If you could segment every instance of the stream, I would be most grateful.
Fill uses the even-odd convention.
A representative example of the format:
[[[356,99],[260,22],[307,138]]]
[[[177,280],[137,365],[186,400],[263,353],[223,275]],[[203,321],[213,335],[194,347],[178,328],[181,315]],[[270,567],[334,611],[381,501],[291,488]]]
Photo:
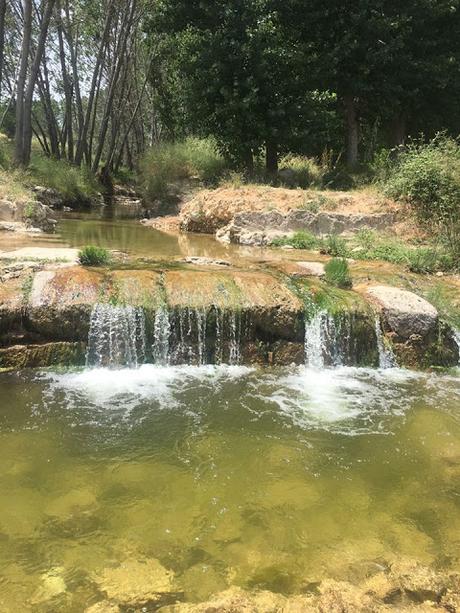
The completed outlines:
[[[387,568],[394,560],[408,558],[460,572],[460,379],[458,370],[441,373],[421,373],[400,369],[380,345],[382,369],[359,368],[324,364],[324,316],[320,313],[306,334],[306,366],[262,368],[237,365],[237,344],[229,351],[229,364],[208,365],[203,354],[197,365],[170,366],[165,330],[171,323],[161,310],[155,323],[155,346],[147,349],[143,325],[135,309],[113,309],[98,306],[92,315],[87,368],[35,370],[0,373],[0,447],[3,451],[0,485],[0,610],[81,612],[102,598],[99,578],[106,568],[136,560],[156,560],[173,573],[184,601],[197,603],[230,586],[297,594],[327,578],[359,583],[374,568]],[[244,258],[252,251],[220,245],[208,236],[176,236],[146,228],[134,220],[105,220],[71,214],[60,220],[57,236],[34,236],[34,246],[81,246],[89,243],[153,259],[190,255]],[[156,364],[142,364],[146,349],[154,356]]]

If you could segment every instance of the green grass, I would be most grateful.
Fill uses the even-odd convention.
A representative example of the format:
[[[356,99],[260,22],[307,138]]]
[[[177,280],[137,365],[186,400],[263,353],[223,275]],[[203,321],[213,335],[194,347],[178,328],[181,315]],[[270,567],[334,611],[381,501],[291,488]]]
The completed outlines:
[[[310,233],[302,231],[299,231],[289,236],[276,239],[272,241],[271,245],[275,247],[290,246],[296,249],[316,250],[321,248],[322,244],[322,240]]]
[[[139,184],[145,198],[150,201],[167,198],[175,195],[184,182],[196,180],[205,185],[216,185],[223,176],[226,168],[224,159],[218,150],[216,143],[211,139],[201,139],[194,137],[189,137],[183,141],[174,143],[161,143],[151,148],[145,155],[140,165]]]
[[[353,285],[348,263],[344,258],[334,258],[325,265],[325,280],[331,285],[343,289],[351,289]]]
[[[91,245],[83,247],[80,251],[78,255],[80,263],[84,266],[94,267],[107,265],[111,262],[111,257],[109,252],[107,249]]]
[[[297,232],[289,236],[279,238],[272,241],[271,246],[278,247],[289,245],[296,249],[318,250],[322,253],[338,258],[352,258],[356,260],[385,261],[404,266],[412,272],[423,274],[432,274],[438,272],[454,272],[459,270],[458,262],[448,249],[439,244],[432,246],[412,246],[396,237],[369,230],[361,230],[348,240],[336,235],[330,235],[323,238],[315,236],[307,232]]]

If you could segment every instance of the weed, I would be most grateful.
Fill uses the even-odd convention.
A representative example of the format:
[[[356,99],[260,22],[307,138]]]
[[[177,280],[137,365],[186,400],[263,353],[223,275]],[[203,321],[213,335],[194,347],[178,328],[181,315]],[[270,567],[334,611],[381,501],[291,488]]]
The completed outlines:
[[[348,263],[344,258],[334,258],[327,263],[325,267],[325,279],[329,284],[342,289],[351,289],[353,285]]]
[[[108,265],[111,259],[109,251],[107,249],[95,246],[90,245],[82,248],[79,252],[79,259],[80,263],[84,266],[90,266],[92,267]]]

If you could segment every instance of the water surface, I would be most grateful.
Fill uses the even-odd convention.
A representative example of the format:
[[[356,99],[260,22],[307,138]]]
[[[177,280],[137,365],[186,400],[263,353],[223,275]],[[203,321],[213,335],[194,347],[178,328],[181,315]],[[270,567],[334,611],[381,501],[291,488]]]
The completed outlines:
[[[156,559],[174,572],[187,600],[202,600],[232,584],[296,593],[326,577],[358,581],[371,565],[382,567],[401,555],[460,570],[460,378],[456,375],[425,375],[394,369],[378,371],[343,368],[315,371],[304,368],[261,370],[235,366],[159,367],[146,365],[139,369],[9,373],[0,375],[0,442],[3,460],[0,475],[0,609],[46,611],[80,611],[99,598],[93,577],[106,567],[130,559]]]

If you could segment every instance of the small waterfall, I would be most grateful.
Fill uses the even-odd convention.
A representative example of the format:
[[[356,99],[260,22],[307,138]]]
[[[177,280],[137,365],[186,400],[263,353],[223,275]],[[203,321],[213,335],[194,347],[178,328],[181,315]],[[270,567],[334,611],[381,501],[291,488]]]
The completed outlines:
[[[176,313],[173,326],[177,337],[177,342],[174,354],[176,362],[180,362],[188,364],[203,365],[207,363],[207,312],[205,308],[197,308],[187,307]]]
[[[325,323],[328,317],[327,312],[321,311],[314,315],[310,322],[306,324],[305,333],[305,348],[306,364],[309,368],[320,369],[325,367],[324,351],[325,347]]]
[[[215,360],[216,364],[221,364],[225,362],[225,355],[228,359],[228,365],[238,365],[241,360],[242,317],[240,311],[226,311],[214,306],[215,314],[215,323],[216,327],[215,334]]]
[[[229,314],[229,330],[230,334],[229,349],[229,365],[235,365],[239,364],[241,357],[241,314],[233,311]]]
[[[124,366],[133,368],[139,366],[145,361],[146,353],[146,343],[145,316],[142,308],[129,306],[116,306],[109,304],[96,304],[93,309],[91,316],[86,360],[87,366],[100,367],[119,367]]]
[[[169,346],[171,327],[169,312],[166,307],[162,306],[155,312],[154,329],[154,340],[152,349],[153,359],[154,363],[165,366],[169,364]]]
[[[377,341],[377,345],[379,357],[379,367],[383,369],[395,368],[398,364],[394,353],[391,348],[387,345],[385,343],[381,322],[379,317],[376,317],[375,322],[375,329]]]
[[[306,365],[311,368],[320,369],[330,365],[335,367],[355,364],[357,353],[357,340],[354,335],[355,318],[353,314],[345,314],[335,317],[323,310],[316,313],[306,326],[305,331],[305,351]]]
[[[453,335],[454,341],[456,344],[458,348],[459,354],[459,365],[460,363],[460,330],[456,329],[453,330]]]

